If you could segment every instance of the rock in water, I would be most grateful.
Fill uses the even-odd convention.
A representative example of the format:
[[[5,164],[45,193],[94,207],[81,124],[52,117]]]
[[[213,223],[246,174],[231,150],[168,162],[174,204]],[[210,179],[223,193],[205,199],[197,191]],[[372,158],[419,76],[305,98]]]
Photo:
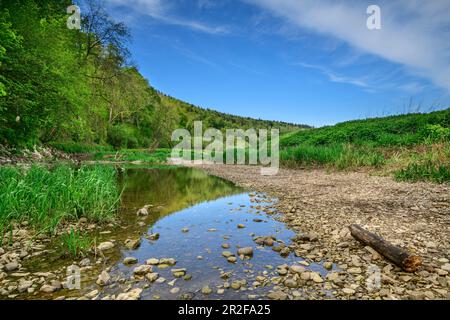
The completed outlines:
[[[137,216],[147,216],[149,215],[149,211],[148,210],[151,206],[149,205],[147,205],[137,211]]]
[[[101,286],[105,286],[109,284],[111,280],[110,276],[107,271],[103,271],[99,276],[96,283]]]
[[[253,248],[251,247],[246,247],[238,249],[238,255],[251,256],[253,255]]]
[[[123,262],[125,265],[129,265],[136,264],[138,261],[138,259],[133,257],[128,257],[124,259]]]
[[[148,273],[152,272],[152,266],[148,265],[142,265],[135,268],[134,267],[133,273],[136,275],[144,275]]]
[[[212,293],[212,289],[208,286],[204,286],[201,291],[203,294],[208,295]]]
[[[183,277],[186,273],[186,269],[182,268],[178,269],[172,269],[171,271],[174,277],[179,278]]]
[[[97,249],[101,251],[106,251],[112,249],[114,247],[114,243],[107,241],[109,242],[103,242],[98,245]]]
[[[156,281],[159,277],[159,274],[157,273],[149,273],[145,275],[147,276],[146,277],[148,281],[152,282]]]
[[[135,288],[126,293],[122,293],[117,296],[116,300],[139,300],[142,292],[142,289],[138,288]]]
[[[160,238],[160,234],[158,233],[153,233],[155,234],[150,234],[148,237],[149,240],[155,241],[159,239]]]
[[[133,239],[127,239],[125,242],[125,246],[130,250],[136,250],[141,244],[141,240],[139,239],[131,240]]]
[[[146,264],[151,265],[157,265],[161,262],[158,261],[160,260],[155,258],[151,258],[147,260],[146,263]]]

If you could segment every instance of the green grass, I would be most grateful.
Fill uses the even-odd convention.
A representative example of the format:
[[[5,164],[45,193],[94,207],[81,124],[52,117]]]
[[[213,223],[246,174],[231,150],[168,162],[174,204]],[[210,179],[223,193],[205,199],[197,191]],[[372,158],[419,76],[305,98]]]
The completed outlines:
[[[397,180],[408,181],[416,181],[423,180],[441,183],[450,181],[448,172],[450,161],[450,109],[434,112],[427,114],[412,114],[346,122],[332,126],[315,129],[300,131],[283,135],[280,140],[280,160],[281,164],[289,167],[310,166],[334,168],[342,170],[360,168],[366,168],[379,169],[393,175]]]
[[[409,181],[413,182],[422,181],[430,181],[438,183],[450,182],[450,165],[440,164],[429,161],[423,163],[413,163],[409,165],[404,169],[399,170],[395,172],[395,176],[396,180],[401,181]]]
[[[11,222],[26,220],[40,231],[55,231],[61,222],[78,219],[83,217],[96,222],[113,220],[120,200],[120,192],[114,168],[103,166],[83,166],[77,169],[67,165],[59,165],[52,169],[34,165],[28,169],[16,167],[0,167],[0,230],[6,230]]]
[[[75,230],[71,227],[70,232],[65,233],[60,237],[61,243],[61,248],[63,252],[64,256],[69,256],[73,258],[85,257],[92,247],[94,241],[88,235],[84,234],[79,230]]]
[[[410,146],[423,143],[428,139],[432,139],[435,141],[445,139],[450,139],[450,109],[424,114],[411,114],[345,122],[337,124],[337,125],[308,130],[303,130],[282,136],[280,140],[280,146],[285,147],[302,145],[323,146],[341,144],[350,144],[358,146],[386,147],[391,146]]]
[[[171,154],[171,149],[158,149],[153,152],[149,152],[148,150],[128,149],[125,149],[114,152],[97,152],[93,154],[92,159],[96,161],[102,161],[125,162],[132,162],[137,161],[154,164],[158,164],[165,163],[167,159]]]
[[[443,143],[430,145],[422,147],[423,150],[414,152],[410,155],[406,166],[395,171],[394,174],[395,178],[399,181],[410,181],[414,182],[419,181],[430,181],[438,183],[450,182],[450,142],[445,142]]]
[[[344,169],[369,166],[378,167],[382,166],[385,161],[383,154],[371,148],[358,148],[348,145],[313,146],[310,145],[301,145],[299,146],[286,148],[280,151],[280,160],[283,165],[294,167],[297,166],[332,166],[340,169]]]
[[[114,152],[114,148],[111,146],[107,146],[88,144],[84,143],[70,142],[52,142],[47,145],[53,148],[64,152],[70,154],[82,154],[98,152]]]

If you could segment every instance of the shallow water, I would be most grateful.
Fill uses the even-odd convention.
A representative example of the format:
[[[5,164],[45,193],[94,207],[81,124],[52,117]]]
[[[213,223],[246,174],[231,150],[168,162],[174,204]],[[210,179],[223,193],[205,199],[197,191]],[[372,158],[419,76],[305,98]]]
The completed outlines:
[[[277,199],[268,199],[264,194],[259,194],[244,190],[220,178],[209,176],[200,170],[184,168],[141,169],[119,169],[121,182],[124,188],[120,213],[120,227],[110,228],[97,233],[98,241],[114,241],[116,246],[102,261],[90,270],[83,271],[82,294],[100,288],[95,284],[96,276],[108,266],[114,283],[100,290],[100,297],[121,293],[130,288],[143,288],[142,299],[180,299],[186,294],[195,299],[239,299],[262,298],[273,286],[251,288],[256,276],[263,275],[270,277],[277,276],[276,266],[286,263],[290,265],[302,260],[292,254],[284,259],[270,247],[258,247],[253,240],[256,236],[273,236],[288,246],[294,233],[286,228],[284,224],[275,220],[274,215],[264,212],[265,208],[272,208]],[[174,258],[177,262],[175,266],[163,269],[154,266],[152,270],[167,280],[162,283],[151,283],[144,279],[133,279],[133,269],[151,258]],[[55,258],[42,257],[39,261],[35,260],[30,266],[33,272],[39,271],[62,270],[72,262]],[[238,280],[247,280],[246,290],[227,289],[220,295],[216,291],[223,286],[224,280],[220,278],[221,272],[231,272],[229,283]],[[238,247],[253,247],[254,253],[250,259],[241,260],[237,255]],[[171,272],[173,268],[186,268],[187,274],[192,276],[191,280],[175,279]],[[136,210],[148,204],[154,205],[149,216],[144,218],[137,217]],[[124,245],[125,239],[141,239],[141,246],[135,250],[128,250]],[[230,263],[222,255],[222,251],[231,251],[238,258],[236,263]],[[124,266],[123,259],[131,256],[138,259],[138,265]],[[62,290],[56,295],[79,296],[80,292]],[[201,288],[208,285],[214,292],[207,296],[201,293]],[[153,241],[148,239],[148,234],[160,233],[159,240]],[[322,273],[326,272],[318,265],[311,265],[311,269]],[[174,288],[180,288],[176,294],[169,291]],[[231,248],[223,249],[222,244],[229,244]],[[246,228],[238,228],[238,224],[243,224]]]

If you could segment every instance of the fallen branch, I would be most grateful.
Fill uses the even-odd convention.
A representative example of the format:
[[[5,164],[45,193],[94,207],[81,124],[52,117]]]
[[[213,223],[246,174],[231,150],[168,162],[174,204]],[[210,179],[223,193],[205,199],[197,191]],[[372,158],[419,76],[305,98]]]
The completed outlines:
[[[365,230],[361,226],[354,224],[349,227],[352,236],[357,240],[363,244],[369,246],[375,250],[380,254],[407,272],[414,272],[421,266],[422,262],[421,258],[419,256],[413,255],[401,248],[393,245],[377,235]]]

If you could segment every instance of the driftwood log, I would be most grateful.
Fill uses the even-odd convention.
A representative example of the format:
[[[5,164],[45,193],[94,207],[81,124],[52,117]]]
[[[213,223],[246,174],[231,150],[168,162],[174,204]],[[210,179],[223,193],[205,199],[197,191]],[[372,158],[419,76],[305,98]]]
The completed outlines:
[[[357,240],[363,244],[369,246],[375,250],[380,254],[407,272],[414,272],[421,266],[422,262],[421,258],[419,256],[413,255],[401,248],[393,245],[388,242],[379,236],[368,231],[362,228],[361,226],[354,224],[349,227],[352,236]]]

